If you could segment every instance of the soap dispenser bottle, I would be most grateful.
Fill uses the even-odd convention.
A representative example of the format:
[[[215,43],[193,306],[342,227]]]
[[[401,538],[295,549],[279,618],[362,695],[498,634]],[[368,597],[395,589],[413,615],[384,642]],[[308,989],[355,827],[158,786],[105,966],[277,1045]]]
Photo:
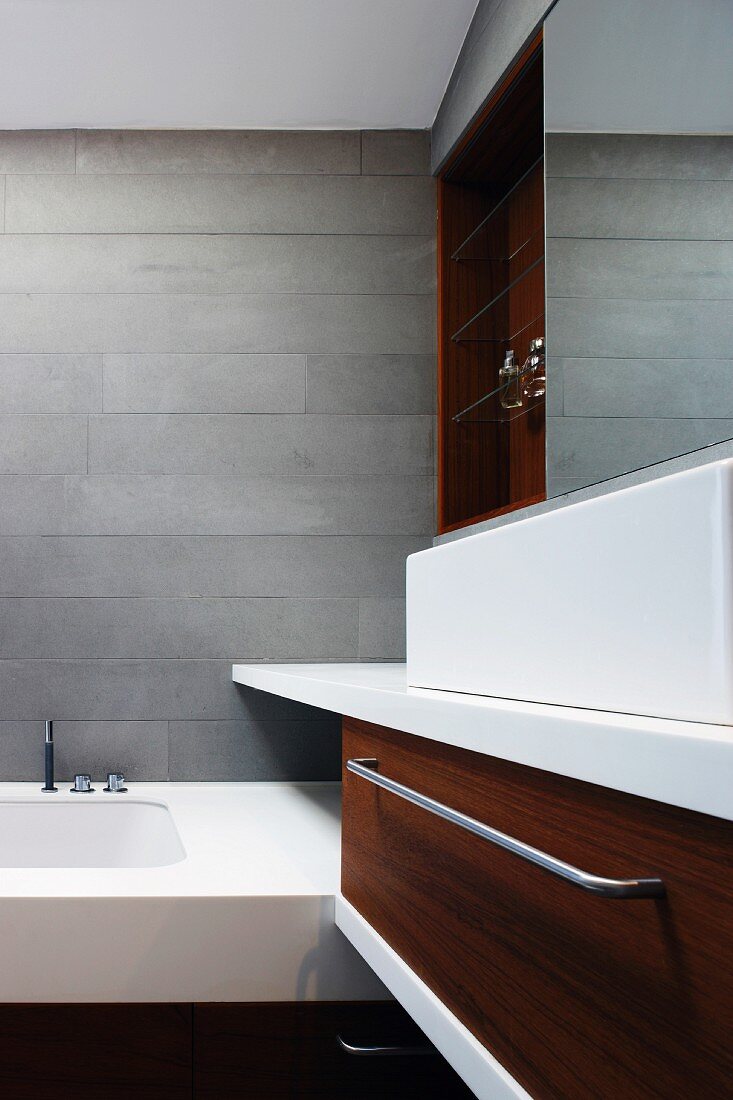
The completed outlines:
[[[522,406],[522,397],[520,381],[520,371],[513,350],[506,350],[504,363],[499,373],[501,387],[500,394],[500,403],[506,410]]]

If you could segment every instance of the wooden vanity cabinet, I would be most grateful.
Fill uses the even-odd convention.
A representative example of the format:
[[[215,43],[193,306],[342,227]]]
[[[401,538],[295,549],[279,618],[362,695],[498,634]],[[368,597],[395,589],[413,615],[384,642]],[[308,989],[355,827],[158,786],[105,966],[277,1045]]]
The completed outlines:
[[[665,898],[610,900],[586,892],[344,769],[342,893],[427,985],[531,1094],[545,1100],[636,1100],[640,1098],[715,1100],[733,1096],[733,969],[731,965],[733,922],[733,823],[482,755],[345,717],[343,725],[344,758],[376,758],[380,773],[588,872],[614,878],[661,876],[667,891]]]

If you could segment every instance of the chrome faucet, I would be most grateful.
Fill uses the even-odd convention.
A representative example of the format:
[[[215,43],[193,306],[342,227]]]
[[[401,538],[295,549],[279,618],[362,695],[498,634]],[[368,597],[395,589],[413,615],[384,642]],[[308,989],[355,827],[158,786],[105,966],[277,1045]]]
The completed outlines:
[[[46,719],[45,726],[44,755],[45,759],[45,784],[40,790],[45,793],[54,793],[59,790],[54,784],[54,753],[53,730],[53,722]]]

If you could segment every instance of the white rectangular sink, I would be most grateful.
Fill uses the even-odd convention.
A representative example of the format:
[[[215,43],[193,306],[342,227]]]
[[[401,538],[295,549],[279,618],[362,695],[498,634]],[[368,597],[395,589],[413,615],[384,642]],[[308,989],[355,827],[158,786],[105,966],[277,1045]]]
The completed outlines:
[[[733,723],[733,460],[725,460],[585,501],[412,555],[407,563],[407,676],[411,686],[711,723]]]
[[[93,867],[98,868],[153,867],[174,864],[184,859],[186,854],[167,805],[157,802],[129,799],[124,795],[73,795],[49,794],[26,800],[0,799],[0,868],[72,868]]]

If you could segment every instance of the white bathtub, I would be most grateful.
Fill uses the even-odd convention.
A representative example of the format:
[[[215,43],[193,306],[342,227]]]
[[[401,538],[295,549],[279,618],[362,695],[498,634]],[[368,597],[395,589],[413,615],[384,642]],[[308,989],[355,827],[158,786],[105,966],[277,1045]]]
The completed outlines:
[[[167,803],[149,798],[131,798],[117,794],[102,800],[92,794],[59,793],[44,798],[15,795],[0,798],[0,868],[137,868],[166,866],[185,860],[186,854]]]
[[[334,925],[334,899],[340,879],[340,786],[336,784],[132,784],[125,796],[96,792],[90,795],[42,794],[38,785],[0,783],[0,1002],[243,1001],[381,999],[389,994]]]

